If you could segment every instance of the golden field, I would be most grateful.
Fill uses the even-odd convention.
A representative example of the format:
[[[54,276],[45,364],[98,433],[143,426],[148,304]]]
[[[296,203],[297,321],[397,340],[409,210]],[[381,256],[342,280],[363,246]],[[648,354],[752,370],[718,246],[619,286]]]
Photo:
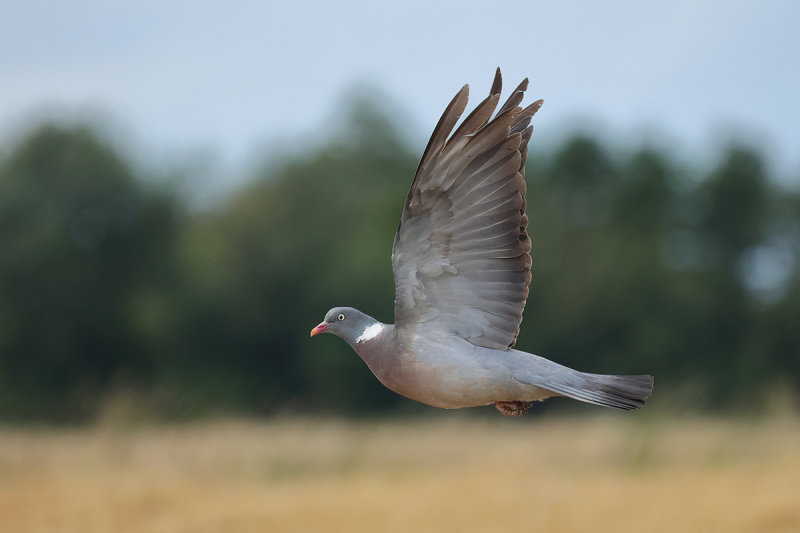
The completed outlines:
[[[124,428],[104,424],[88,429],[0,428],[0,532],[161,532],[406,531],[689,532],[800,532],[800,419],[791,416],[742,422],[723,419],[656,420],[637,413],[493,420],[446,413],[434,418],[418,420],[360,421],[297,419],[207,422],[193,425]]]

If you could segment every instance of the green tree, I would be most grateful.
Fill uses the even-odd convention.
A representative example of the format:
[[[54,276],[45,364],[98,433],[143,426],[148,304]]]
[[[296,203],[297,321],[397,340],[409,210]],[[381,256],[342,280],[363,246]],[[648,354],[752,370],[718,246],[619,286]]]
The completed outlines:
[[[86,418],[120,384],[135,384],[163,417],[218,411],[268,413],[283,409],[356,413],[397,408],[424,409],[385,390],[344,343],[331,338],[308,339],[308,332],[332,305],[354,305],[387,322],[393,319],[392,240],[419,155],[410,153],[386,112],[368,90],[348,102],[330,139],[265,162],[245,185],[212,208],[186,213],[174,197],[137,178],[130,165],[86,128],[41,127],[21,141],[0,164],[0,417]],[[795,324],[800,308],[800,194],[773,184],[757,151],[733,146],[706,176],[691,176],[668,155],[650,147],[624,155],[583,134],[568,140],[550,156],[533,151],[527,168],[529,230],[533,246],[533,282],[518,347],[587,371],[655,373],[657,397],[670,398],[687,383],[695,386],[695,408],[738,406],[764,396],[777,384],[800,389],[800,332]],[[789,251],[781,289],[767,299],[754,288],[750,264],[774,249]]]
[[[86,129],[68,129],[45,126],[29,135],[0,167],[0,334],[0,416],[53,416],[86,413],[102,391],[120,371],[139,378],[150,375],[154,364],[137,328],[136,306],[149,281],[163,274],[162,258],[175,222],[175,209],[167,198],[146,194],[125,163]]]

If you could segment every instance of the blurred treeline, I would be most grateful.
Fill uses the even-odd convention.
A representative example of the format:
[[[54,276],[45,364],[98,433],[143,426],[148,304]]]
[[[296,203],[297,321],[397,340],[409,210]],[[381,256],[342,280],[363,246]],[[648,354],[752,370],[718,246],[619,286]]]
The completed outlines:
[[[238,191],[206,208],[189,207],[185,193],[156,176],[145,176],[90,128],[43,125],[4,149],[0,167],[0,417],[4,420],[87,420],[127,397],[133,409],[169,419],[223,412],[271,413],[281,411],[353,413],[417,407],[382,388],[344,343],[328,336],[309,339],[308,332],[333,305],[354,305],[386,322],[392,322],[393,291],[390,252],[400,210],[418,160],[383,113],[366,101],[356,104],[334,139],[293,155],[271,158]],[[590,372],[655,373],[657,396],[705,409],[731,409],[764,404],[777,393],[791,397],[800,385],[800,191],[777,184],[757,149],[733,145],[707,170],[652,147],[624,154],[584,135],[569,139],[551,153],[538,151],[536,131],[528,164],[528,210],[534,255],[533,284],[518,347]]]

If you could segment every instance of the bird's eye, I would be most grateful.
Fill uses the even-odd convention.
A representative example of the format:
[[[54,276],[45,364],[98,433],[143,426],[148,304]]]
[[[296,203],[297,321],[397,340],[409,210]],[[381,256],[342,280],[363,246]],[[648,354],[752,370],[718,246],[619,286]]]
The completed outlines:
[[[345,319],[345,315],[341,313],[337,317],[339,321],[343,321]]]

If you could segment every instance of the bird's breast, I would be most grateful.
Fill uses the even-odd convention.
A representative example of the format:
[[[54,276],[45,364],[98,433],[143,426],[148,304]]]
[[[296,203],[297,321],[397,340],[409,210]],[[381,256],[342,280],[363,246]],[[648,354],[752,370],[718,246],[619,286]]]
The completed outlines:
[[[376,368],[371,368],[378,379],[388,388],[406,397],[434,406],[444,408],[458,408],[490,404],[507,395],[509,387],[515,386],[508,370],[504,368],[500,360],[487,360],[475,351],[475,347],[465,341],[449,344],[426,341],[419,343],[414,343],[412,349],[393,353],[391,359]]]

